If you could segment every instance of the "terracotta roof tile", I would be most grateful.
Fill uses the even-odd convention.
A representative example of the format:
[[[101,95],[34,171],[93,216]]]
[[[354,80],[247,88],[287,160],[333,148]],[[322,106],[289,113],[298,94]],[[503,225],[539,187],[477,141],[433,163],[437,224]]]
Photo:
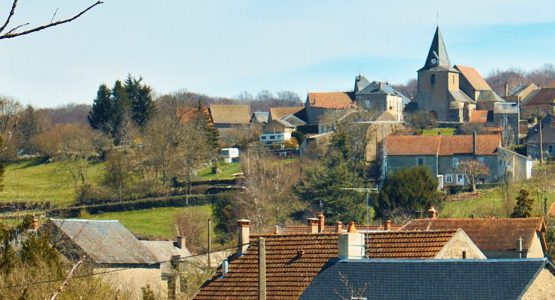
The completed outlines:
[[[463,229],[475,244],[483,251],[509,251],[516,249],[516,241],[519,237],[523,237],[523,248],[529,248],[533,237],[536,233],[540,233],[540,238],[543,238],[543,233],[545,229],[543,218],[538,217],[536,218],[508,218],[504,219],[490,218],[473,218],[451,219],[420,219],[412,220],[401,229],[404,230],[426,230]],[[545,250],[545,241],[542,242]]]
[[[555,104],[555,88],[543,88],[539,90],[533,95],[533,96],[522,105],[524,106],[534,105],[551,104],[551,105]]]
[[[249,124],[251,115],[249,105],[210,105],[210,111],[212,119],[215,124]]]
[[[266,241],[267,295],[268,299],[297,299],[330,258],[337,258],[338,252],[338,234],[332,233],[311,234],[263,235],[251,236],[251,242],[248,250],[245,254],[230,261],[227,274],[222,278],[221,267],[214,277],[205,283],[194,299],[258,299],[258,237],[264,237]],[[406,232],[390,231],[366,233],[366,242],[367,254],[370,258],[427,259],[434,257],[457,231],[452,229],[441,231],[410,231]],[[302,248],[302,255],[297,254]]]
[[[448,156],[458,154],[471,154],[473,150],[473,135],[437,136],[394,136],[392,135],[385,138],[385,148],[387,155],[433,155]],[[477,155],[495,155],[498,147],[500,146],[501,138],[499,135],[477,135]]]
[[[285,116],[295,114],[305,108],[302,106],[300,107],[271,107],[269,110],[270,117],[269,121],[274,120],[280,119]]]
[[[353,104],[353,100],[350,94],[346,92],[321,92],[319,93],[309,92],[307,96],[308,105],[312,107],[324,108],[343,109],[350,108]]]
[[[290,225],[288,226],[280,227],[279,234],[295,234],[310,233],[310,228],[306,225]],[[371,231],[384,230],[383,225],[357,225],[356,227],[358,231],[364,232],[365,231]],[[324,228],[323,233],[335,233],[335,226],[326,225]],[[403,225],[392,224],[390,230],[399,230]],[[342,227],[342,232],[346,232],[347,227],[344,223]]]
[[[473,88],[475,90],[491,90],[491,87],[489,85],[482,77],[477,71],[477,70],[471,67],[458,65],[455,65],[455,67],[464,77],[470,84]]]

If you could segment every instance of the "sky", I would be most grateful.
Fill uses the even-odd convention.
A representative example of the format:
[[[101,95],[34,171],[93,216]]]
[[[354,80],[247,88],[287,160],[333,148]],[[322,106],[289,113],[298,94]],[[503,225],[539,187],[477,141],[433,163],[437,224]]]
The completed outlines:
[[[92,103],[100,83],[111,85],[118,79],[125,79],[127,75],[142,76],[158,95],[184,90],[220,97],[234,97],[245,91],[255,95],[259,90],[291,90],[305,98],[307,91],[340,91],[352,89],[355,76],[360,73],[369,79],[403,83],[416,77],[416,70],[423,66],[432,37],[438,22],[452,63],[473,66],[485,77],[493,69],[515,67],[530,70],[555,61],[555,4],[552,0],[536,1],[507,0],[425,1],[275,0],[194,1],[184,0],[105,0],[105,2],[74,22],[20,38],[0,40],[0,95],[13,97],[23,103],[41,107],[54,107],[70,103]],[[12,25],[27,23],[38,25],[49,22],[57,9],[56,18],[66,18],[91,4],[94,0],[21,0]],[[10,0],[0,3],[0,20],[9,13]]]

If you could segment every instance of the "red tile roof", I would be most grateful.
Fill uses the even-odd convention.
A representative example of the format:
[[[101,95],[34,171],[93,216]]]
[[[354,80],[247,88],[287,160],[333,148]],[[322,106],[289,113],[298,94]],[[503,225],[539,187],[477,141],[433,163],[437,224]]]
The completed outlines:
[[[464,77],[470,84],[474,90],[491,90],[491,87],[489,85],[482,77],[477,71],[477,70],[471,67],[458,65],[455,65],[455,67]]]
[[[309,92],[307,96],[307,101],[309,106],[312,107],[322,108],[345,109],[350,107],[353,105],[353,101],[349,93],[345,92],[321,92],[319,93]]]
[[[385,150],[387,155],[433,155],[448,156],[458,154],[472,154],[473,150],[473,135],[436,136],[394,136],[392,135],[385,138]],[[476,155],[495,155],[501,143],[501,137],[498,135],[477,135],[477,148]]]
[[[329,259],[338,257],[338,234],[332,233],[310,234],[265,235],[252,236],[248,251],[240,257],[236,257],[229,262],[228,273],[222,278],[221,267],[211,280],[206,282],[194,299],[258,299],[258,237],[264,237],[266,241],[267,299],[297,299]],[[457,230],[444,230],[442,231],[410,231],[406,232],[390,231],[371,233],[366,233],[366,243],[367,255],[371,258],[426,259],[434,257],[447,243]]]
[[[291,225],[285,226],[280,228],[278,234],[295,234],[310,233],[310,227],[307,225]],[[357,230],[362,232],[367,231],[371,231],[384,230],[383,225],[356,225]],[[326,225],[324,228],[323,233],[335,233],[335,226]],[[404,225],[391,224],[390,230],[398,230]],[[347,226],[343,225],[342,228],[342,232],[346,232]]]
[[[451,219],[420,219],[412,220],[401,229],[404,230],[436,230],[455,229],[459,228],[463,229],[475,244],[483,251],[511,251],[516,249],[516,240],[522,236],[524,248],[529,248],[533,237],[538,232],[542,241],[542,245],[546,250],[545,240],[543,236],[545,229],[543,218],[537,217],[535,218],[508,218],[504,219],[490,218],[473,218]]]
[[[531,98],[524,103],[523,106],[537,105],[550,104],[552,105],[555,104],[555,88],[542,88],[535,93],[535,95],[531,96]]]

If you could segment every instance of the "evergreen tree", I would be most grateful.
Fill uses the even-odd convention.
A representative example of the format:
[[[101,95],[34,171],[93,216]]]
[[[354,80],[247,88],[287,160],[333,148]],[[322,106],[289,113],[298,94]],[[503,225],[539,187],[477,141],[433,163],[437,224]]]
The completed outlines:
[[[314,210],[322,211],[327,216],[326,220],[331,223],[339,220],[361,222],[365,219],[364,195],[355,191],[347,190],[344,188],[358,188],[363,187],[363,180],[350,168],[341,151],[331,151],[328,155],[323,167],[319,168],[312,168],[305,171],[305,179],[301,181],[298,185],[294,187],[294,192],[301,200],[309,203]]]
[[[512,214],[511,215],[512,218],[527,218],[532,216],[532,211],[534,203],[534,199],[530,197],[529,198],[529,193],[527,190],[521,189],[516,199],[516,203]]]
[[[135,125],[143,130],[148,121],[152,116],[156,107],[152,98],[152,90],[150,86],[145,85],[141,83],[142,78],[136,79],[129,74],[125,82],[125,87],[129,101],[131,112],[131,118],[134,124]]]
[[[431,205],[438,206],[441,204],[442,198],[437,191],[437,182],[428,169],[421,166],[412,168],[399,170],[392,173],[387,176],[379,195],[378,200],[374,205],[375,206],[376,218],[391,218],[399,214],[415,217],[421,212],[427,210]]]
[[[94,100],[91,110],[88,116],[88,121],[92,128],[100,130],[107,134],[112,135],[114,129],[112,119],[113,108],[114,109],[112,100],[111,95],[111,90],[103,83],[99,88],[97,92],[97,96]]]
[[[127,135],[130,123],[130,107],[128,95],[126,90],[124,86],[121,81],[117,80],[114,85],[112,92],[112,102],[113,108],[111,121],[113,126],[111,135],[115,138],[116,143],[127,139]]]
[[[194,128],[202,132],[207,143],[213,155],[215,155],[220,147],[219,142],[219,134],[217,128],[214,127],[210,120],[210,116],[202,106],[201,101],[199,100],[193,121]]]

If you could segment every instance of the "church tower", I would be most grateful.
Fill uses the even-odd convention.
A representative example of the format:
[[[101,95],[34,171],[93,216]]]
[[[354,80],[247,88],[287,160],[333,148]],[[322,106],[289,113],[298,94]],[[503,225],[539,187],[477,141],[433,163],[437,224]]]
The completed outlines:
[[[417,94],[414,100],[418,105],[418,109],[430,112],[439,121],[443,121],[462,122],[465,103],[468,109],[469,101],[474,102],[459,90],[459,72],[451,65],[439,27],[437,27],[424,65],[418,72],[418,79]]]

